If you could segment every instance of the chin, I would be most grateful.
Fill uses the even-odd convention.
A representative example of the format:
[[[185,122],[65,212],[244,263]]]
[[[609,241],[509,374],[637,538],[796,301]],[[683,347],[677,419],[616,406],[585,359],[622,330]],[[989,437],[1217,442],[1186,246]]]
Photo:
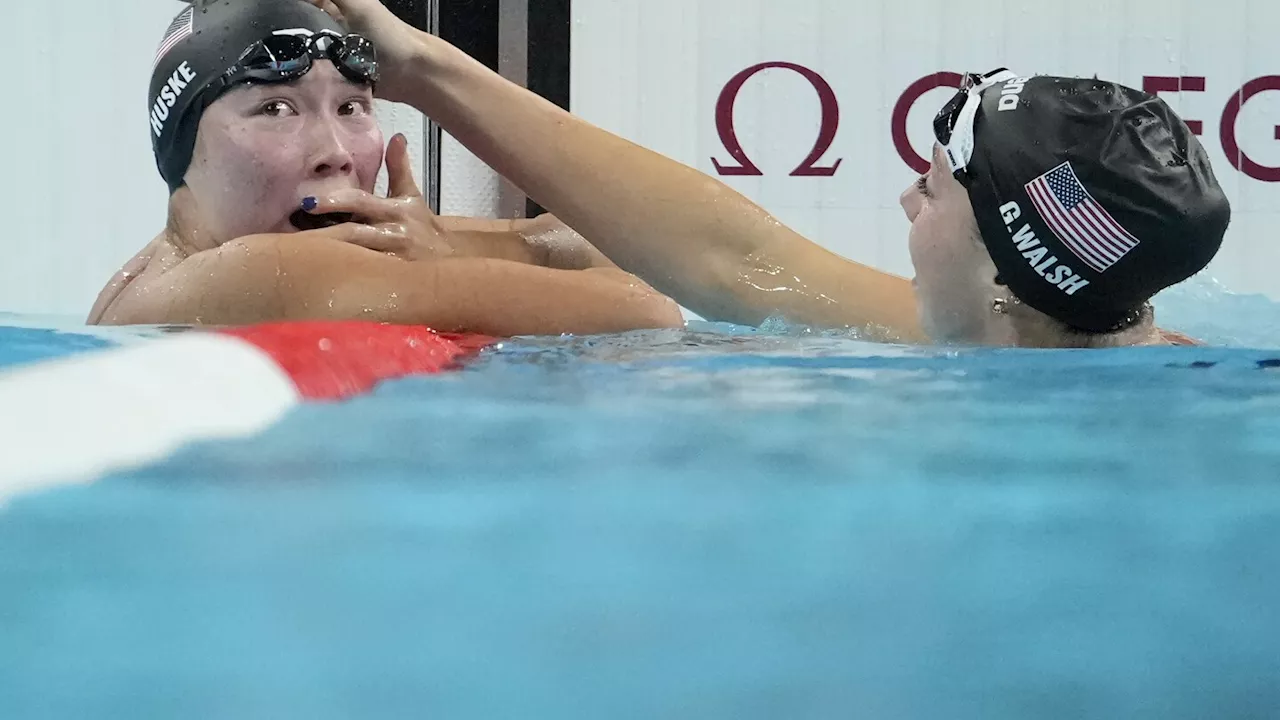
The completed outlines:
[[[934,343],[943,344],[963,343],[968,340],[965,325],[954,316],[948,317],[944,314],[943,318],[927,311],[926,305],[921,302],[919,317],[921,328],[924,332]]]
[[[984,344],[984,328],[981,323],[976,323],[969,319],[951,318],[950,322],[938,323],[931,323],[925,326],[926,333],[935,343],[942,344],[969,345],[979,345]]]

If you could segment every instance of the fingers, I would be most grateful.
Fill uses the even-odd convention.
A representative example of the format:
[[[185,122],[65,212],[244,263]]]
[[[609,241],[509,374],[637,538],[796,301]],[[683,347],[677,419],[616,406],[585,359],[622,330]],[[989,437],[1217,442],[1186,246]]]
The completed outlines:
[[[319,8],[342,23],[341,10],[331,0],[304,0],[307,2]]]
[[[341,9],[331,0],[319,0],[316,4],[323,10],[332,17],[340,24],[346,27],[347,23],[344,15]]]
[[[314,207],[306,211],[311,215],[320,215],[334,213],[350,213],[359,221],[369,224],[400,221],[405,217],[405,209],[402,200],[380,198],[375,195],[355,188],[334,191],[330,194],[314,197]]]
[[[413,237],[408,226],[398,223],[386,223],[374,226],[352,223],[347,223],[316,231],[310,232],[317,236],[354,245],[407,260],[413,260],[429,257],[438,258],[452,256],[456,252],[454,248],[439,238]]]
[[[411,242],[404,227],[398,224],[368,225],[357,223],[346,223],[318,230],[309,231],[300,235],[313,235],[366,248],[378,252],[393,254],[402,253],[411,247]]]
[[[397,133],[389,142],[386,154],[386,165],[388,173],[388,196],[402,198],[422,198],[422,193],[414,177],[407,146],[407,140],[403,134]]]
[[[384,10],[379,0],[307,0],[337,19],[341,20],[346,24],[344,19],[355,21],[360,20],[362,16],[367,19],[375,10]]]
[[[558,218],[549,213],[544,213],[533,218],[512,220],[512,229],[522,235],[529,235],[567,228]]]

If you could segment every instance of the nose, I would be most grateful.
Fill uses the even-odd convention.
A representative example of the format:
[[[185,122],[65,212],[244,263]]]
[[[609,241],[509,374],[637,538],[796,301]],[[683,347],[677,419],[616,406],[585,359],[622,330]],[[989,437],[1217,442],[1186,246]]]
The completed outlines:
[[[900,204],[909,222],[913,222],[919,214],[923,204],[923,198],[914,182],[904,190],[899,199]]]
[[[354,158],[348,147],[348,139],[345,132],[333,118],[318,118],[314,121],[311,166],[310,174],[317,178],[326,178],[350,176],[354,174]]]

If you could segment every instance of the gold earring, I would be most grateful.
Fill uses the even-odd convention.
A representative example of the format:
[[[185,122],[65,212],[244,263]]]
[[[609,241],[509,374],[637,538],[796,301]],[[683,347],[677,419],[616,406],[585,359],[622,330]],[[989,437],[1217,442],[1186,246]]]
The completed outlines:
[[[991,305],[991,311],[995,314],[1003,315],[1008,314],[1010,306],[1020,304],[1020,300],[1014,296],[1010,298],[993,298]]]

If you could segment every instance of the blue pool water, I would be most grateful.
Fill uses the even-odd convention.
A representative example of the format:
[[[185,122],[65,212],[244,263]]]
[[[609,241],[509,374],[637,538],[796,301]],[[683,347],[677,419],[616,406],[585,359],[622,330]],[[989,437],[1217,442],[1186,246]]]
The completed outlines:
[[[20,497],[0,512],[0,716],[17,718],[334,717],[835,718],[1267,717],[1280,705],[1280,370],[1274,306],[1215,295],[1216,325],[1189,312],[1174,326],[1241,347],[1060,351],[907,349],[782,328],[761,332],[697,324],[692,331],[514,341],[454,374],[394,382],[350,403],[305,406],[257,438],[192,446],[166,462],[85,485]],[[85,336],[0,328],[0,364],[87,350],[86,345],[135,340],[138,330]]]

